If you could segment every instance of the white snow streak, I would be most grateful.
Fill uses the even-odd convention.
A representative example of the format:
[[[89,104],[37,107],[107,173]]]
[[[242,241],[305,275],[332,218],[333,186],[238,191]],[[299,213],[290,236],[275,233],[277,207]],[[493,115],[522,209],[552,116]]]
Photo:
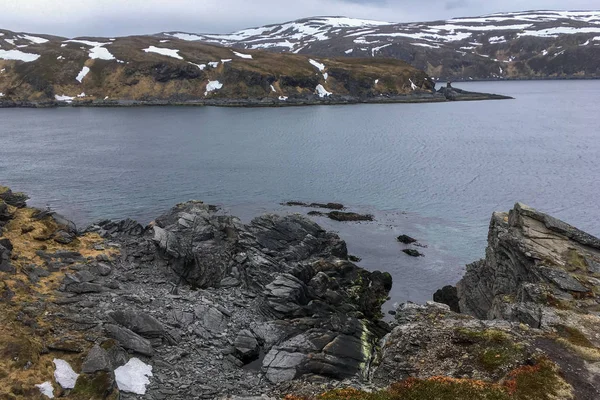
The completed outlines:
[[[173,49],[161,48],[153,46],[150,46],[142,51],[149,53],[155,53],[166,56],[178,59],[183,60],[183,57],[182,57],[178,54],[179,50]]]
[[[235,55],[241,58],[247,59],[251,59],[253,58],[252,55],[239,53],[240,52],[233,51],[234,55]]]
[[[90,68],[86,66],[84,66],[75,79],[81,83],[82,83],[82,81],[85,77],[90,71]]]

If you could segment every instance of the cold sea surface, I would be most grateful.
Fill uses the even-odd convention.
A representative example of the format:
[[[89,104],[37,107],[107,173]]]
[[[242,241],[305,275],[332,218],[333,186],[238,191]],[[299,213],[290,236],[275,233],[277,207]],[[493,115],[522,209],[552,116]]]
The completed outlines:
[[[241,217],[246,222],[261,212],[305,212],[309,209],[280,206],[282,201],[341,202],[352,211],[374,214],[375,222],[335,222],[323,217],[311,217],[346,240],[350,253],[362,258],[359,266],[391,272],[395,283],[387,309],[397,302],[429,300],[436,289],[459,280],[467,264],[484,256],[489,221],[493,211],[507,211],[517,200],[549,213],[595,235],[600,235],[600,81],[457,82],[456,87],[513,96],[515,100],[419,104],[388,104],[270,108],[167,107],[110,108],[0,109],[0,183],[31,195],[30,205],[52,208],[76,221],[82,227],[98,219],[132,217],[146,224],[178,202],[195,199],[222,206],[224,212]],[[395,242],[398,234],[408,234],[427,247],[417,248],[426,256],[412,259],[400,251],[407,246]]]

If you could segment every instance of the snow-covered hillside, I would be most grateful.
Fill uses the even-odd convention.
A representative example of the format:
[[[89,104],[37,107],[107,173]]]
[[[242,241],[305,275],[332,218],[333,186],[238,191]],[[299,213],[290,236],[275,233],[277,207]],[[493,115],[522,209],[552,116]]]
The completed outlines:
[[[477,17],[458,18],[442,21],[406,23],[396,23],[337,17],[317,17],[244,30],[230,34],[194,34],[178,32],[161,33],[161,37],[176,37],[183,40],[198,41],[245,49],[263,49],[279,52],[289,52],[324,56],[385,57],[399,58],[427,71],[432,75],[443,78],[474,79],[565,76],[572,72],[551,67],[548,71],[538,71],[539,60],[535,60],[532,66],[515,65],[539,57],[551,63],[554,58],[574,52],[593,51],[592,60],[600,60],[600,11],[528,11],[524,12],[494,14]],[[572,73],[595,76],[597,72],[589,62],[589,57],[584,57],[582,66],[578,65]]]

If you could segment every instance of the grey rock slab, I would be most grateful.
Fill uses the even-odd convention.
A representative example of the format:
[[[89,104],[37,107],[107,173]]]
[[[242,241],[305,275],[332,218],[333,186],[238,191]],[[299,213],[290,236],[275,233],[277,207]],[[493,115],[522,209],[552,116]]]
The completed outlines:
[[[82,372],[90,374],[99,371],[112,371],[112,364],[111,359],[107,351],[103,349],[103,348],[96,344],[89,352],[86,357],[82,365]]]
[[[161,337],[164,333],[164,327],[157,319],[146,313],[138,311],[128,310],[124,311],[117,311],[109,313],[110,318],[120,325],[144,337]]]
[[[146,339],[138,335],[132,331],[126,328],[111,324],[106,324],[105,329],[108,336],[118,341],[126,349],[148,356],[152,356],[154,353],[151,343]]]

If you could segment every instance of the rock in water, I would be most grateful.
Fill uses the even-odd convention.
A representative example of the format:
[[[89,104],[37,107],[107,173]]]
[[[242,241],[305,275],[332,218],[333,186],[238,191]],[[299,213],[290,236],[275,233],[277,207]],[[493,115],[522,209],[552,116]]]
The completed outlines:
[[[411,244],[417,242],[417,240],[409,236],[403,234],[397,237],[397,241],[401,243],[407,244]]]
[[[118,368],[114,371],[117,384],[120,391],[142,395],[146,394],[146,387],[150,382],[149,377],[153,377],[152,366],[146,364],[136,358],[132,358],[125,365]]]
[[[414,249],[404,249],[401,251],[408,255],[412,257],[420,257],[424,255],[418,251]]]
[[[433,297],[433,301],[439,303],[448,305],[452,311],[456,312],[460,312],[458,299],[456,287],[448,285],[439,290],[434,293]]]

